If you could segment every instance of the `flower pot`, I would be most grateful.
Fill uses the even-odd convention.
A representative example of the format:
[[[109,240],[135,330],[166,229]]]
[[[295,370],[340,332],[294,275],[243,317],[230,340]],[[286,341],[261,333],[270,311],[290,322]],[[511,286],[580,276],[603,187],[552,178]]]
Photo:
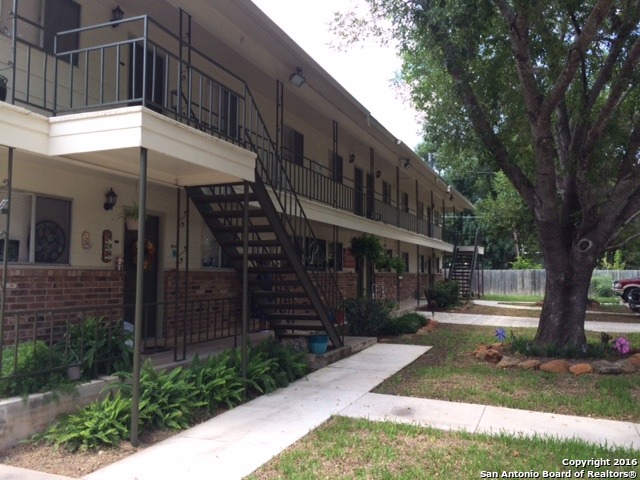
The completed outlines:
[[[72,364],[74,365],[69,365],[67,368],[67,377],[71,380],[76,380],[80,379],[82,374],[80,366],[80,364]]]
[[[137,231],[138,229],[139,223],[138,218],[127,218],[125,221],[126,228],[131,231]]]
[[[323,354],[327,351],[328,343],[328,339],[329,339],[328,335],[319,334],[317,335],[310,335],[308,338],[308,344],[310,352],[314,354],[319,355]]]

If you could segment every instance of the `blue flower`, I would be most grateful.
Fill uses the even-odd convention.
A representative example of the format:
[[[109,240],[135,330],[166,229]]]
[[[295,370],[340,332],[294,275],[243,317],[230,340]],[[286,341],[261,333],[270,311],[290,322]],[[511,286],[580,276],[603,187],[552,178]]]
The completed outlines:
[[[495,335],[497,339],[501,342],[505,342],[504,341],[506,337],[506,333],[504,329],[500,327],[495,330]]]

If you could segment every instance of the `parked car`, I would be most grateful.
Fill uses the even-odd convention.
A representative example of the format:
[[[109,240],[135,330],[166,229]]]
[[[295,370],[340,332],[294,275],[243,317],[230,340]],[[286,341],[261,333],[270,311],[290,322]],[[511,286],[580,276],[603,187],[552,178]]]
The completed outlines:
[[[622,279],[613,282],[612,289],[615,294],[621,297],[623,301],[628,302],[629,307],[632,311],[640,313],[640,278],[631,278],[627,279]]]

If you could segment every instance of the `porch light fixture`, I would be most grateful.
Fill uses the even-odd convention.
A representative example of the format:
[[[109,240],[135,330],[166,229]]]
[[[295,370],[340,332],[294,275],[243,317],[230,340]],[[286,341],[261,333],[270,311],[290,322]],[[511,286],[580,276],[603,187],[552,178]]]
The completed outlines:
[[[355,163],[356,159],[356,157],[354,153],[351,153],[349,156],[349,163]]]
[[[404,161],[404,165],[403,163],[404,168],[408,168],[411,164],[411,160],[408,158],[407,157]]]
[[[103,206],[103,208],[107,211],[112,210],[116,203],[117,199],[117,195],[113,190],[111,187],[110,189],[105,195],[105,202]]]
[[[377,170],[375,174],[375,177],[378,178],[381,176],[381,170]]]
[[[289,82],[293,85],[297,87],[301,87],[306,81],[306,79],[302,74],[302,70],[299,68],[297,68],[296,71],[289,76]]]
[[[124,11],[121,9],[119,5],[117,5],[112,11],[112,15],[111,22],[119,22],[123,19],[124,15]],[[119,27],[119,23],[115,23],[111,26],[114,28]]]

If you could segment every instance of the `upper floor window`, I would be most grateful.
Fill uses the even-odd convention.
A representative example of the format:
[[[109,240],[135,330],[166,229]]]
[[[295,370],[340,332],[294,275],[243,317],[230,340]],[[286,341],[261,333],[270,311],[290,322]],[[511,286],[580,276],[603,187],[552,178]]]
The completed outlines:
[[[385,181],[382,182],[383,198],[383,202],[386,204],[391,204],[391,184]]]
[[[304,135],[292,128],[285,125],[283,133],[283,158],[298,165],[304,165]]]
[[[344,165],[342,156],[335,154],[337,155],[333,155],[333,179],[335,182],[342,183],[343,179],[343,165]]]
[[[70,264],[70,246],[71,200],[49,197],[40,195],[14,192],[10,200],[11,221],[8,244],[8,261],[12,262],[44,264]],[[7,218],[5,213],[0,218],[0,229],[6,232]],[[0,260],[4,251],[4,239],[0,239]]]
[[[72,0],[47,0],[43,2],[44,4],[44,13],[42,46],[47,53],[54,54],[56,47],[58,52],[65,52],[78,49],[79,45],[79,37],[77,33],[64,35],[58,37],[57,46],[55,44],[56,33],[64,31],[73,30],[80,27],[80,12],[81,8],[79,4]],[[73,60],[73,64],[77,66],[78,56],[74,55]],[[70,57],[62,57],[67,61]]]
[[[408,212],[409,212],[409,197],[408,193],[403,192],[402,195],[402,207],[403,211]]]

